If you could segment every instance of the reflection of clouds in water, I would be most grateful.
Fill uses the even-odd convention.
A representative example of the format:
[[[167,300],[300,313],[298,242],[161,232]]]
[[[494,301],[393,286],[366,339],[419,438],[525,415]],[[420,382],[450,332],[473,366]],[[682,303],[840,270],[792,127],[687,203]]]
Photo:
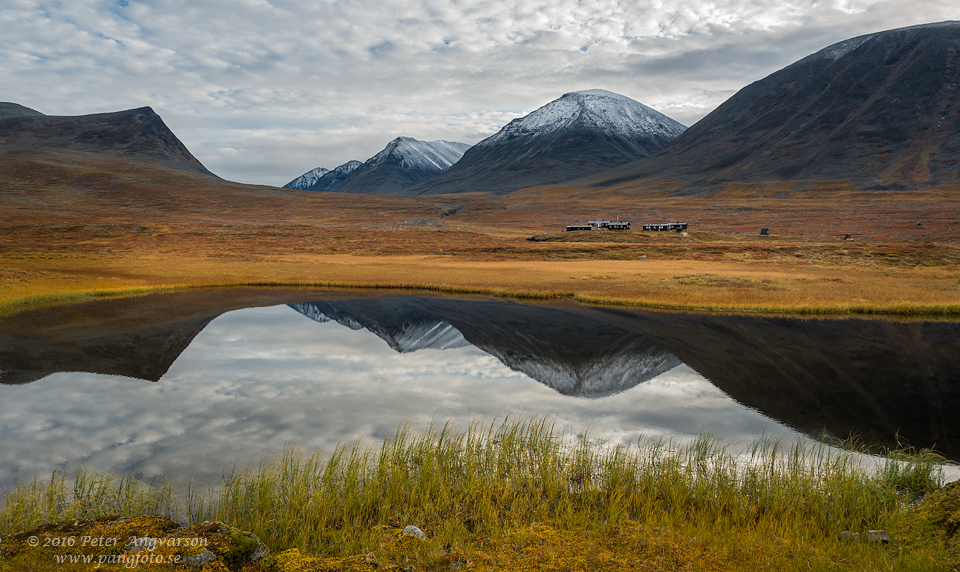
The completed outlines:
[[[147,479],[161,473],[172,479],[197,477],[201,482],[215,482],[231,463],[248,464],[280,450],[291,440],[304,449],[328,448],[344,439],[385,437],[405,421],[419,428],[453,419],[463,427],[474,419],[524,415],[554,416],[560,426],[585,427],[612,439],[636,440],[639,436],[684,438],[707,430],[729,440],[748,440],[764,434],[796,434],[725,396],[690,368],[682,365],[626,392],[597,399],[569,398],[503,365],[495,358],[473,347],[398,354],[369,331],[354,331],[333,322],[322,324],[307,320],[286,306],[235,311],[217,318],[199,335],[158,383],[84,373],[57,374],[27,386],[0,387],[0,428],[5,442],[0,454],[0,481],[9,487],[21,479],[47,474],[53,467],[85,465],[102,471],[135,472]]]

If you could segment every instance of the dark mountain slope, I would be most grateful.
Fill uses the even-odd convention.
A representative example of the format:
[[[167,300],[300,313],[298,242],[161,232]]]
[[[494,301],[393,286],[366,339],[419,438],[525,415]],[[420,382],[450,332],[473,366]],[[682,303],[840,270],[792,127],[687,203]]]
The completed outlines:
[[[699,193],[710,185],[727,182],[848,180],[862,187],[889,188],[915,188],[960,181],[960,22],[947,22],[882,32],[854,38],[828,47],[744,88],[648,160],[635,162],[601,181],[600,187],[654,178],[686,184],[681,194]]]
[[[146,107],[117,112],[77,116],[47,116],[16,104],[6,103],[0,105],[0,152],[36,149],[79,151],[133,159],[171,169],[213,176],[189,151],[150,107]]]

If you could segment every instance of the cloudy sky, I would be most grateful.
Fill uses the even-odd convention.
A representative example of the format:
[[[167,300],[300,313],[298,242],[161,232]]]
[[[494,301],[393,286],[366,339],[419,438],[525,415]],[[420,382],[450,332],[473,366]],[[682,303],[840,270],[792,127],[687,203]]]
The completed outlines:
[[[365,160],[398,135],[476,143],[509,122],[572,90],[603,88],[632,97],[690,126],[742,87],[814,51],[845,38],[890,28],[960,18],[960,4],[952,0],[559,0],[4,0],[0,5],[0,101],[13,101],[52,115],[73,115],[151,106],[209,169],[233,181],[281,185],[314,166],[331,168],[351,159]]]

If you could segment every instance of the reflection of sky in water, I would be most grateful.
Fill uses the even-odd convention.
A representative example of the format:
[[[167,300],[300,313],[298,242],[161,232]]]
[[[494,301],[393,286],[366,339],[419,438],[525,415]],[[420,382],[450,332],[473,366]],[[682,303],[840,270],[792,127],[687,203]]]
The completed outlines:
[[[685,438],[707,431],[728,440],[748,441],[763,435],[798,435],[728,397],[691,369],[683,365],[623,393],[598,399],[569,398],[508,367],[475,347],[398,354],[368,330],[353,331],[334,322],[315,323],[286,306],[232,311],[210,322],[158,383],[87,373],[60,373],[25,386],[0,386],[0,431],[4,437],[0,455],[0,483],[9,487],[38,473],[43,477],[57,466],[88,468],[121,474],[135,473],[147,480],[160,473],[175,481],[192,478],[216,484],[225,467],[256,462],[264,454],[272,456],[290,442],[307,449],[328,448],[344,439],[384,437],[406,421],[415,428],[452,419],[462,427],[477,417],[490,420],[507,416],[553,416],[562,427],[585,428],[614,439],[634,440],[640,436]]]

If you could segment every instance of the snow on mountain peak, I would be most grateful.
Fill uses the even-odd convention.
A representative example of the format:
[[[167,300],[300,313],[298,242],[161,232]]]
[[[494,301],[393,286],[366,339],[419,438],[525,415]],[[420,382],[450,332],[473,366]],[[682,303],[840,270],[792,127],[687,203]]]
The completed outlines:
[[[404,166],[438,172],[444,171],[459,160],[470,145],[462,143],[441,140],[435,141],[422,141],[409,137],[397,137],[388,144],[383,150],[368,161],[369,165],[377,165],[382,163],[392,156],[399,158]]]
[[[363,164],[359,161],[355,160],[351,160],[343,164],[330,171],[331,174],[340,175],[345,175],[355,170]]]
[[[507,139],[542,135],[568,128],[583,128],[635,138],[661,136],[672,139],[680,135],[686,128],[680,123],[633,99],[603,89],[592,89],[568,93],[525,116],[512,121],[496,134],[480,142],[477,146],[485,146]]]
[[[285,188],[303,190],[307,189],[314,185],[322,176],[331,170],[321,167],[317,167],[296,178],[282,187]]]

